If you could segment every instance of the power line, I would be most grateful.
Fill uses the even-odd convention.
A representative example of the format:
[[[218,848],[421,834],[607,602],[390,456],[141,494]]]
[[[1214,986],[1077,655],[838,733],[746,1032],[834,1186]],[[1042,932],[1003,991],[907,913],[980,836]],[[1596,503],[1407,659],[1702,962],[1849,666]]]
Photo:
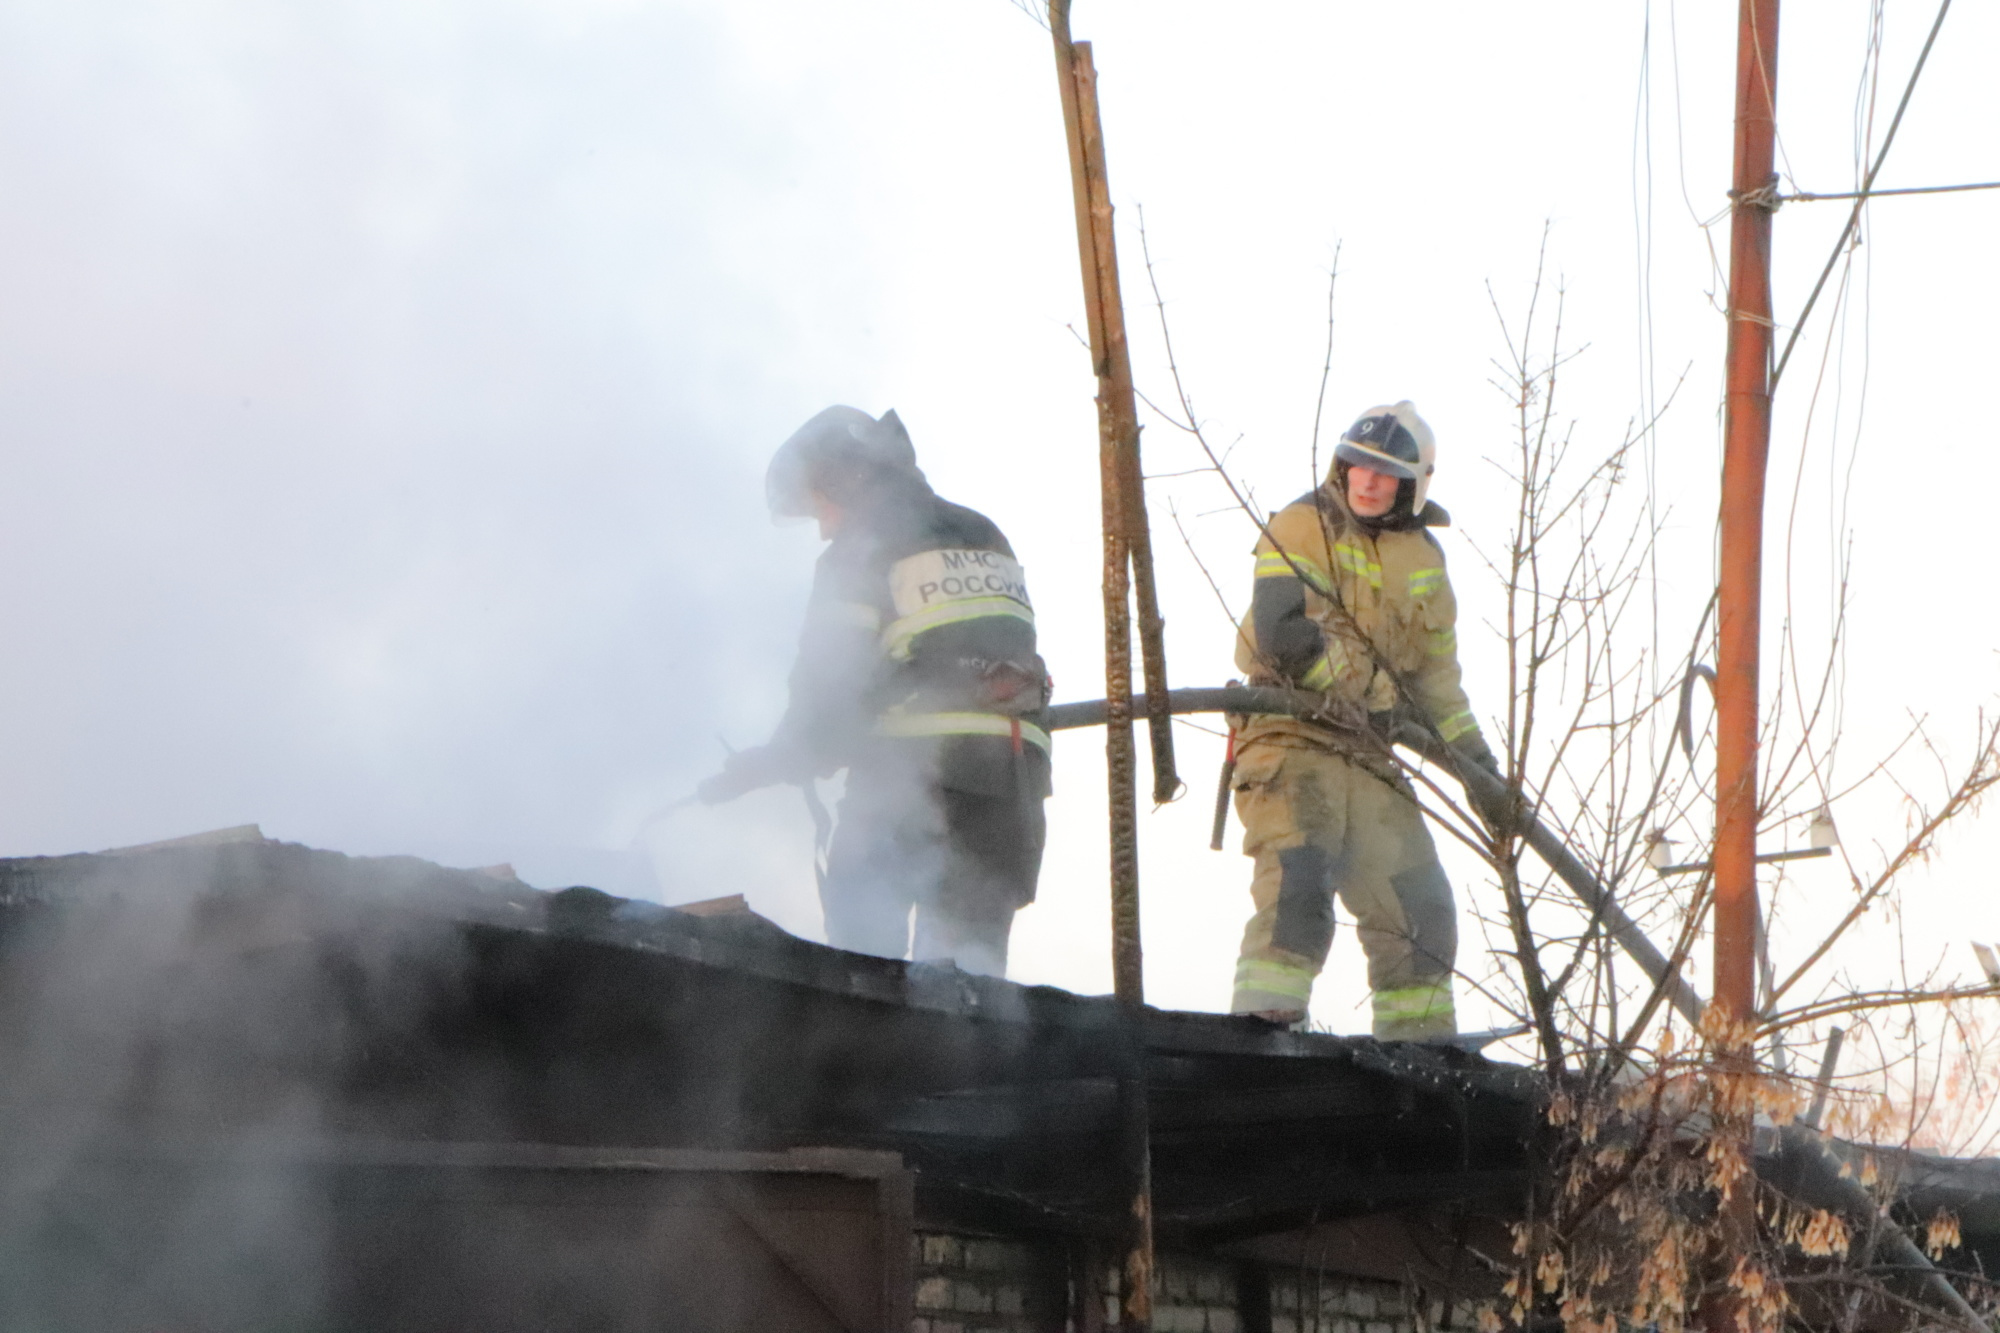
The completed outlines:
[[[1827,200],[1860,200],[1897,195],[1935,194],[2000,188],[2000,181],[1938,186],[1911,187],[1831,193],[1801,191],[1777,196],[1777,202],[1807,202]]]
[[[1857,227],[1861,212],[1872,190],[1873,182],[1885,161],[1915,88],[1953,0],[1942,0],[1936,17],[1912,71],[1882,146],[1864,180],[1846,224],[1796,322],[1770,377],[1767,392],[1774,392],[1807,319],[1834,267]]]

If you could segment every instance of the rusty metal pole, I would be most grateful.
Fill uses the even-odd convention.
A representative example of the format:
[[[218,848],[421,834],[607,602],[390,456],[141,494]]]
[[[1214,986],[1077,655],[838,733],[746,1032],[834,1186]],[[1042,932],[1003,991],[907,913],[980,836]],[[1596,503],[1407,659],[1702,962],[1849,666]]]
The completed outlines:
[[[1158,613],[1152,595],[1150,552],[1139,463],[1136,409],[1118,279],[1095,74],[1089,46],[1070,40],[1067,0],[1050,0],[1049,13],[1071,168],[1077,231],[1091,350],[1098,382],[1099,454],[1103,528],[1107,761],[1114,987],[1126,1019],[1118,1069],[1118,1155],[1129,1204],[1122,1231],[1122,1331],[1150,1333],[1153,1256],[1150,1173],[1150,1137],[1142,1032],[1144,992],[1139,908],[1135,752],[1132,718],[1130,573],[1138,573],[1157,799],[1175,795],[1168,704]]]
[[[1719,638],[1716,687],[1718,715],[1714,1002],[1742,1021],[1753,1015],[1755,1000],[1757,766],[1763,515],[1771,416],[1770,371],[1773,335],[1770,277],[1772,217],[1776,204],[1774,163],[1776,46],[1779,0],[1741,0],[1738,60],[1723,465],[1720,522]]]
[[[1720,513],[1720,570],[1716,693],[1718,716],[1716,833],[1714,855],[1714,1006],[1725,1023],[1744,1024],[1754,1016],[1757,926],[1756,841],[1760,797],[1757,771],[1763,516],[1771,417],[1772,302],[1770,273],[1773,214],[1777,205],[1774,148],[1779,0],[1740,0],[1737,63],[1723,467]],[[1755,1215],[1751,1190],[1740,1181],[1723,1211],[1718,1257],[1724,1266],[1753,1250]],[[1752,1074],[1752,1052],[1738,1028],[1722,1042],[1716,1075],[1727,1088]],[[1745,1162],[1749,1161],[1751,1121],[1748,1109],[1731,1107],[1716,1120],[1716,1132],[1737,1135]],[[1738,1299],[1727,1293],[1710,1304],[1705,1322],[1718,1333],[1735,1333]]]

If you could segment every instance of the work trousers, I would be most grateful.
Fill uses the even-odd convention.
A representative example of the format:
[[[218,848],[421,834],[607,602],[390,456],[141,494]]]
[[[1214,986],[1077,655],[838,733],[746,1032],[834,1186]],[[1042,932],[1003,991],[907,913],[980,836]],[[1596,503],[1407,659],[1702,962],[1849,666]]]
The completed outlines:
[[[851,771],[820,890],[828,942],[836,947],[886,957],[952,961],[966,971],[995,976],[1005,975],[1009,937],[1016,910],[1033,900],[1045,841],[1045,815],[1040,797],[989,795],[957,791],[892,773]],[[915,914],[914,950],[911,941],[912,910]]]
[[[1412,792],[1400,778],[1324,750],[1266,742],[1250,744],[1238,758],[1234,781],[1236,808],[1245,828],[1244,853],[1253,859],[1252,895],[1256,911],[1245,929],[1236,976],[1232,1012],[1304,1012],[1334,936],[1334,894],[1356,920],[1373,996],[1373,1032],[1379,1038],[1419,1040],[1456,1032],[1451,980],[1456,950],[1456,915],[1452,892]]]

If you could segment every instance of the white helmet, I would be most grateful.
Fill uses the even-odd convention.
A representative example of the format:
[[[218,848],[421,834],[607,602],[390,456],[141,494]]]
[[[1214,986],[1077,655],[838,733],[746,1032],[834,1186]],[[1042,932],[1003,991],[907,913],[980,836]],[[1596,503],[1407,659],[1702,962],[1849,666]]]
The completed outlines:
[[[1411,516],[1423,513],[1430,481],[1435,471],[1436,446],[1433,432],[1418,414],[1409,400],[1371,408],[1344,432],[1335,451],[1335,460],[1412,481]]]

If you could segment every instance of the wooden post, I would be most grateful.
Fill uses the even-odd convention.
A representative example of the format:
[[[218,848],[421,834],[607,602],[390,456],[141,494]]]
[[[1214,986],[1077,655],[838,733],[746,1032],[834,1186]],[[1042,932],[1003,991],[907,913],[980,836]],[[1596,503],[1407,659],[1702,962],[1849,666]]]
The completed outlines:
[[[1123,308],[1094,65],[1090,44],[1069,41],[1066,0],[1051,0],[1051,14],[1070,155],[1088,329],[1098,389],[1101,465],[1117,473],[1117,525],[1124,538],[1132,594],[1136,600],[1156,805],[1177,799],[1182,790],[1175,763],[1164,646],[1164,623],[1158,608],[1141,462],[1140,433]],[[1108,533],[1115,518],[1107,507],[1104,519]]]
[[[1149,1125],[1143,1035],[1143,955],[1140,932],[1130,614],[1132,583],[1137,583],[1157,800],[1173,799],[1180,785],[1174,772],[1162,632],[1153,585],[1134,394],[1116,262],[1112,217],[1091,49],[1070,39],[1069,0],[1049,0],[1049,14],[1070,160],[1078,241],[1092,358],[1098,382],[1099,456],[1102,504],[1108,785],[1114,988],[1126,1019],[1118,1057],[1118,1159],[1129,1203],[1123,1230],[1121,1333],[1148,1333],[1151,1327],[1152,1237]]]
[[[1714,1008],[1724,1024],[1747,1024],[1756,1013],[1755,963],[1757,952],[1756,838],[1759,809],[1757,765],[1763,514],[1771,418],[1772,305],[1770,279],[1772,225],[1777,181],[1774,171],[1775,101],[1779,0],[1739,0],[1739,10],[1721,513],[1716,696],[1718,712],[1716,835],[1714,855]],[[1739,1257],[1754,1252],[1755,1207],[1750,1181],[1739,1180],[1721,1211],[1716,1260],[1722,1277]],[[1719,1043],[1714,1078],[1727,1082],[1754,1076],[1753,1054],[1740,1029]],[[1702,1312],[1710,1333],[1736,1333],[1741,1298],[1726,1288]],[[1745,1112],[1717,1117],[1713,1132],[1733,1136],[1747,1163],[1751,1150],[1752,1118]]]
[[[1100,491],[1102,512],[1108,781],[1109,781],[1114,988],[1119,997],[1133,1004],[1143,1003],[1142,948],[1139,934],[1135,746],[1132,728],[1130,595],[1131,550],[1124,492],[1127,470],[1122,457],[1129,422],[1120,405],[1118,366],[1125,369],[1122,386],[1128,396],[1131,391],[1128,360],[1101,350],[1114,343],[1121,354],[1124,349],[1122,320],[1115,303],[1115,270],[1110,275],[1114,301],[1105,301],[1090,165],[1094,155],[1101,162],[1101,135],[1094,114],[1086,116],[1085,87],[1090,89],[1089,113],[1095,113],[1094,77],[1087,79],[1077,67],[1089,65],[1089,45],[1068,42],[1066,22],[1054,26],[1065,121],[1069,134],[1085,305],[1098,377]]]

